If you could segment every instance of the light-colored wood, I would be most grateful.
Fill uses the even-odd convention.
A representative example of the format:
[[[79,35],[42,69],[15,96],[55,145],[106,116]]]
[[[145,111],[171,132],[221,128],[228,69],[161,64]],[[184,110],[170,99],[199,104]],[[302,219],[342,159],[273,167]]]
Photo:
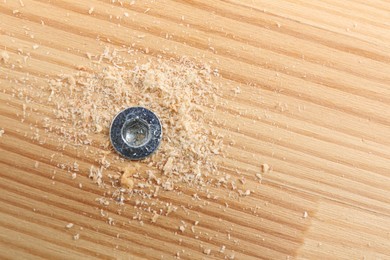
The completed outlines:
[[[390,259],[390,3],[384,0],[324,1],[287,0],[283,1],[250,0],[194,1],[174,0],[152,1],[122,1],[26,0],[20,1],[2,0],[0,4],[0,49],[9,52],[11,63],[0,63],[0,127],[6,131],[0,139],[0,257],[5,259],[114,258],[173,258],[179,251],[181,258],[221,258],[234,253],[236,259],[276,259],[295,258],[318,259]],[[217,108],[216,114],[205,114],[206,119],[213,122],[216,130],[224,134],[227,143],[233,140],[235,145],[226,147],[220,170],[235,174],[236,169],[254,185],[256,192],[240,200],[226,198],[230,206],[226,209],[223,200],[213,201],[205,208],[191,199],[192,189],[184,190],[181,198],[167,192],[161,195],[161,200],[186,205],[186,210],[180,210],[153,223],[128,222],[134,210],[132,204],[119,216],[115,204],[106,209],[116,220],[116,225],[109,225],[99,212],[95,199],[104,193],[83,174],[74,181],[55,167],[60,159],[51,157],[57,146],[55,136],[48,137],[43,146],[31,139],[30,127],[46,116],[52,116],[51,107],[35,98],[39,88],[31,87],[25,94],[33,99],[28,118],[21,123],[22,100],[11,93],[23,84],[22,77],[34,77],[36,87],[61,73],[73,73],[78,66],[89,66],[85,52],[100,53],[105,46],[117,48],[133,44],[140,50],[149,49],[147,54],[138,53],[140,61],[159,54],[164,58],[188,56],[203,62],[211,62],[220,72],[224,105]],[[62,152],[62,160],[80,160],[80,170],[86,172],[92,159],[82,158],[77,149],[69,148]],[[191,232],[176,233],[181,220],[190,223],[200,219],[198,238]],[[254,182],[254,174],[260,171],[260,163],[268,163],[274,170],[265,176],[261,185]],[[17,49],[23,49],[28,58],[25,64]],[[211,249],[211,255],[204,255],[201,245]],[[231,90],[238,85],[242,91],[238,96]],[[71,239],[76,232],[81,235],[78,241]],[[76,226],[68,230],[65,225],[71,222]],[[222,245],[227,246],[224,253],[218,252]],[[59,172],[52,181],[54,169]],[[93,14],[87,13],[94,6]],[[37,160],[41,166],[34,167]]]

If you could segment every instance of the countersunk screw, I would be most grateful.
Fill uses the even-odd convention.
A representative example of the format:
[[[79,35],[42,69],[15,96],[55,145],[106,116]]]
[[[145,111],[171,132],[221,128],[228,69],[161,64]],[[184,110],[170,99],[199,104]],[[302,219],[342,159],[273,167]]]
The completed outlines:
[[[140,160],[152,154],[158,148],[162,138],[162,127],[159,118],[151,111],[142,107],[131,107],[122,111],[115,116],[110,127],[110,140],[115,150],[121,155],[131,160]]]

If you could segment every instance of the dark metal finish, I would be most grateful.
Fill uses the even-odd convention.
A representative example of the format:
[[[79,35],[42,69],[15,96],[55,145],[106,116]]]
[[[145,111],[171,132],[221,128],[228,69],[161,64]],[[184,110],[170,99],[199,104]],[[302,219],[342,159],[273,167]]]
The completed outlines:
[[[133,160],[140,160],[150,155],[158,148],[162,138],[162,129],[161,124],[157,116],[151,111],[142,107],[131,107],[122,111],[116,115],[112,122],[110,130],[110,139],[114,148],[118,153],[127,158]]]

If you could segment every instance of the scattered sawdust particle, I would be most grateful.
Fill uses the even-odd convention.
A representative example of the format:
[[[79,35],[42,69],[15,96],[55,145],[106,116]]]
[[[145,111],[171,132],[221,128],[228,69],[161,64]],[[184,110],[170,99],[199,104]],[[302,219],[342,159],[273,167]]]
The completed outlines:
[[[224,253],[224,252],[226,248],[226,246],[224,245],[222,245],[219,251],[220,253]]]
[[[104,197],[99,197],[101,198],[97,198],[96,201],[97,201],[102,205],[107,206],[111,203]]]
[[[86,55],[89,60],[93,59],[92,58],[92,54],[88,52],[86,52]]]
[[[211,253],[211,249],[207,248],[204,248],[203,253],[207,255],[210,255]]]
[[[79,170],[79,164],[76,162],[74,162],[73,165],[73,171],[78,172]]]
[[[159,186],[155,186],[155,190],[153,194],[153,197],[158,197],[158,193],[160,188]]]
[[[271,168],[270,167],[269,165],[265,163],[266,164],[262,164],[261,167],[262,174],[263,173],[269,173]]]
[[[37,168],[39,167],[39,162],[37,161],[35,161],[34,167]]]
[[[171,191],[174,190],[174,185],[172,181],[164,181],[166,182],[162,183],[162,188],[167,191]]]
[[[5,63],[8,63],[10,57],[8,53],[9,52],[3,51],[1,51],[0,54],[0,59],[3,63],[7,64]]]
[[[175,212],[176,212],[177,208],[177,207],[170,204],[169,206],[168,204],[166,216],[168,216],[170,213]]]
[[[67,229],[69,229],[73,227],[75,225],[72,223],[68,223],[66,226]]]
[[[130,190],[133,189],[134,186],[133,175],[134,174],[136,173],[136,168],[134,167],[126,167],[123,174],[122,173],[121,179],[121,183],[122,187],[124,187]]]
[[[73,240],[79,240],[80,236],[80,234],[76,234],[73,236]]]
[[[156,222],[160,215],[156,213],[154,213],[151,220],[152,223],[156,223]]]
[[[183,233],[185,230],[186,229],[184,225],[180,225],[179,228],[179,230]]]
[[[244,191],[240,190],[237,191],[240,196],[249,196],[251,193],[251,191],[249,190]]]
[[[0,137],[2,137],[5,132],[5,130],[4,129],[0,129]]]
[[[303,218],[307,218],[309,216],[307,211],[304,211],[303,214]]]
[[[39,45],[38,44],[34,44],[32,47],[33,50],[35,50],[39,48]]]
[[[90,7],[89,11],[88,9],[88,14],[91,15],[94,11],[94,7]]]
[[[172,172],[173,166],[173,162],[174,158],[173,157],[169,157],[163,168],[163,171],[165,175],[167,175]]]
[[[234,94],[237,95],[241,93],[242,92],[240,87],[238,86],[234,89],[233,90]]]

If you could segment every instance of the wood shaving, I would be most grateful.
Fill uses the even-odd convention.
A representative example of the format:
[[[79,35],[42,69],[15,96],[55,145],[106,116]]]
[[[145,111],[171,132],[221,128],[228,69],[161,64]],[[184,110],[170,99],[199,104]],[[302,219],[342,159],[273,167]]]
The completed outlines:
[[[173,166],[173,162],[174,158],[173,157],[169,157],[163,168],[163,173],[166,175],[170,175],[168,174],[172,173]]]
[[[67,229],[69,229],[73,227],[75,225],[72,223],[68,223],[66,226]]]
[[[270,167],[268,164],[263,164],[262,163],[261,168],[262,173],[269,173],[271,168]]]
[[[238,190],[238,194],[241,196],[249,196],[251,193],[251,191],[249,190],[244,191],[240,190]]]
[[[111,217],[110,216],[107,220],[107,223],[110,225],[114,225],[115,223],[114,219]]]
[[[203,251],[204,254],[209,255],[211,254],[211,249],[207,248],[206,247]]]
[[[261,182],[263,177],[262,176],[260,173],[256,173],[255,175],[257,179]]]
[[[185,230],[186,229],[184,225],[180,225],[182,226],[179,226],[179,229],[183,234]]]
[[[156,213],[154,213],[154,215],[152,217],[151,221],[152,223],[156,223],[156,222],[160,215]]]
[[[93,180],[93,182],[98,184],[98,186],[102,186],[103,184],[103,179],[102,181],[103,173],[103,167],[97,168],[96,169],[93,165],[92,167],[91,165],[88,177]]]
[[[107,134],[112,120],[116,113],[130,106],[143,106],[152,110],[158,115],[162,123],[164,135],[161,146],[155,155],[144,160],[148,167],[157,170],[154,174],[155,178],[146,180],[146,184],[139,184],[138,188],[145,190],[152,185],[157,185],[166,191],[173,191],[178,184],[182,183],[188,186],[202,187],[207,184],[209,178],[217,173],[217,164],[212,158],[222,150],[222,137],[210,129],[202,116],[204,112],[202,106],[207,104],[207,100],[215,94],[218,88],[211,81],[211,68],[207,65],[198,65],[186,58],[176,61],[168,61],[156,60],[130,68],[123,66],[104,66],[100,73],[91,73],[81,70],[71,75],[61,75],[58,79],[49,81],[51,92],[48,101],[54,104],[56,108],[55,112],[57,119],[63,122],[68,122],[69,127],[53,127],[53,131],[62,133],[63,139],[58,141],[69,143],[69,139],[76,145],[92,144],[92,135],[96,133],[102,133],[108,138]],[[91,166],[89,177],[100,186],[104,186],[103,182],[104,172],[110,166],[105,164],[98,168]],[[107,47],[101,55],[90,56],[116,64],[122,64],[124,60],[111,51]]]
[[[7,54],[9,53],[5,51],[1,51],[0,54],[0,61],[1,61],[5,64],[7,64],[10,58],[9,54]]]
[[[122,187],[124,187],[131,190],[134,186],[133,175],[136,171],[136,168],[134,167],[127,167],[124,172],[122,176],[121,177],[121,183]]]
[[[199,203],[199,207],[208,206],[207,199],[216,200],[222,198],[213,191],[209,192],[209,187],[228,189],[239,199],[250,195],[254,188],[245,187],[251,180],[242,178],[239,173],[228,174],[218,170],[218,163],[224,155],[223,137],[213,127],[213,114],[218,105],[219,86],[212,82],[212,78],[218,76],[218,70],[212,68],[207,64],[199,64],[187,58],[164,60],[154,58],[145,63],[130,62],[118,54],[123,51],[131,56],[135,49],[120,50],[105,48],[101,54],[86,53],[85,60],[91,63],[91,67],[83,66],[73,73],[61,74],[48,80],[48,85],[41,88],[47,92],[39,100],[46,99],[47,103],[53,107],[54,118],[45,117],[42,121],[45,133],[58,137],[59,150],[76,149],[80,152],[79,162],[60,161],[61,156],[52,157],[58,167],[74,179],[79,188],[89,186],[82,179],[85,175],[102,190],[95,202],[101,215],[111,226],[115,223],[111,215],[113,205],[125,205],[133,210],[130,220],[138,222],[141,226],[148,222],[155,223],[161,218],[171,215],[176,219],[178,208],[188,214],[189,210],[183,204],[175,205],[166,202],[166,193],[176,193],[172,196],[181,196],[183,189],[192,189],[194,203]],[[163,130],[163,137],[160,147],[152,156],[140,161],[138,166],[135,162],[125,160],[115,153],[110,144],[109,133],[111,122],[115,115],[122,110],[132,106],[143,106],[154,112],[160,119]],[[203,239],[202,229],[197,227],[200,221],[195,221],[193,225],[179,224],[176,233],[190,233],[197,239]],[[211,249],[200,247],[204,254],[211,255]],[[264,164],[260,167],[262,173],[270,170]],[[10,57],[1,56],[2,62],[7,62]],[[23,110],[28,118],[30,106]],[[238,86],[233,93],[240,94],[241,90]],[[139,52],[153,52],[147,48]],[[79,234],[75,234],[74,239],[79,239]],[[261,174],[255,176],[261,180]],[[81,159],[85,154],[87,159]]]

